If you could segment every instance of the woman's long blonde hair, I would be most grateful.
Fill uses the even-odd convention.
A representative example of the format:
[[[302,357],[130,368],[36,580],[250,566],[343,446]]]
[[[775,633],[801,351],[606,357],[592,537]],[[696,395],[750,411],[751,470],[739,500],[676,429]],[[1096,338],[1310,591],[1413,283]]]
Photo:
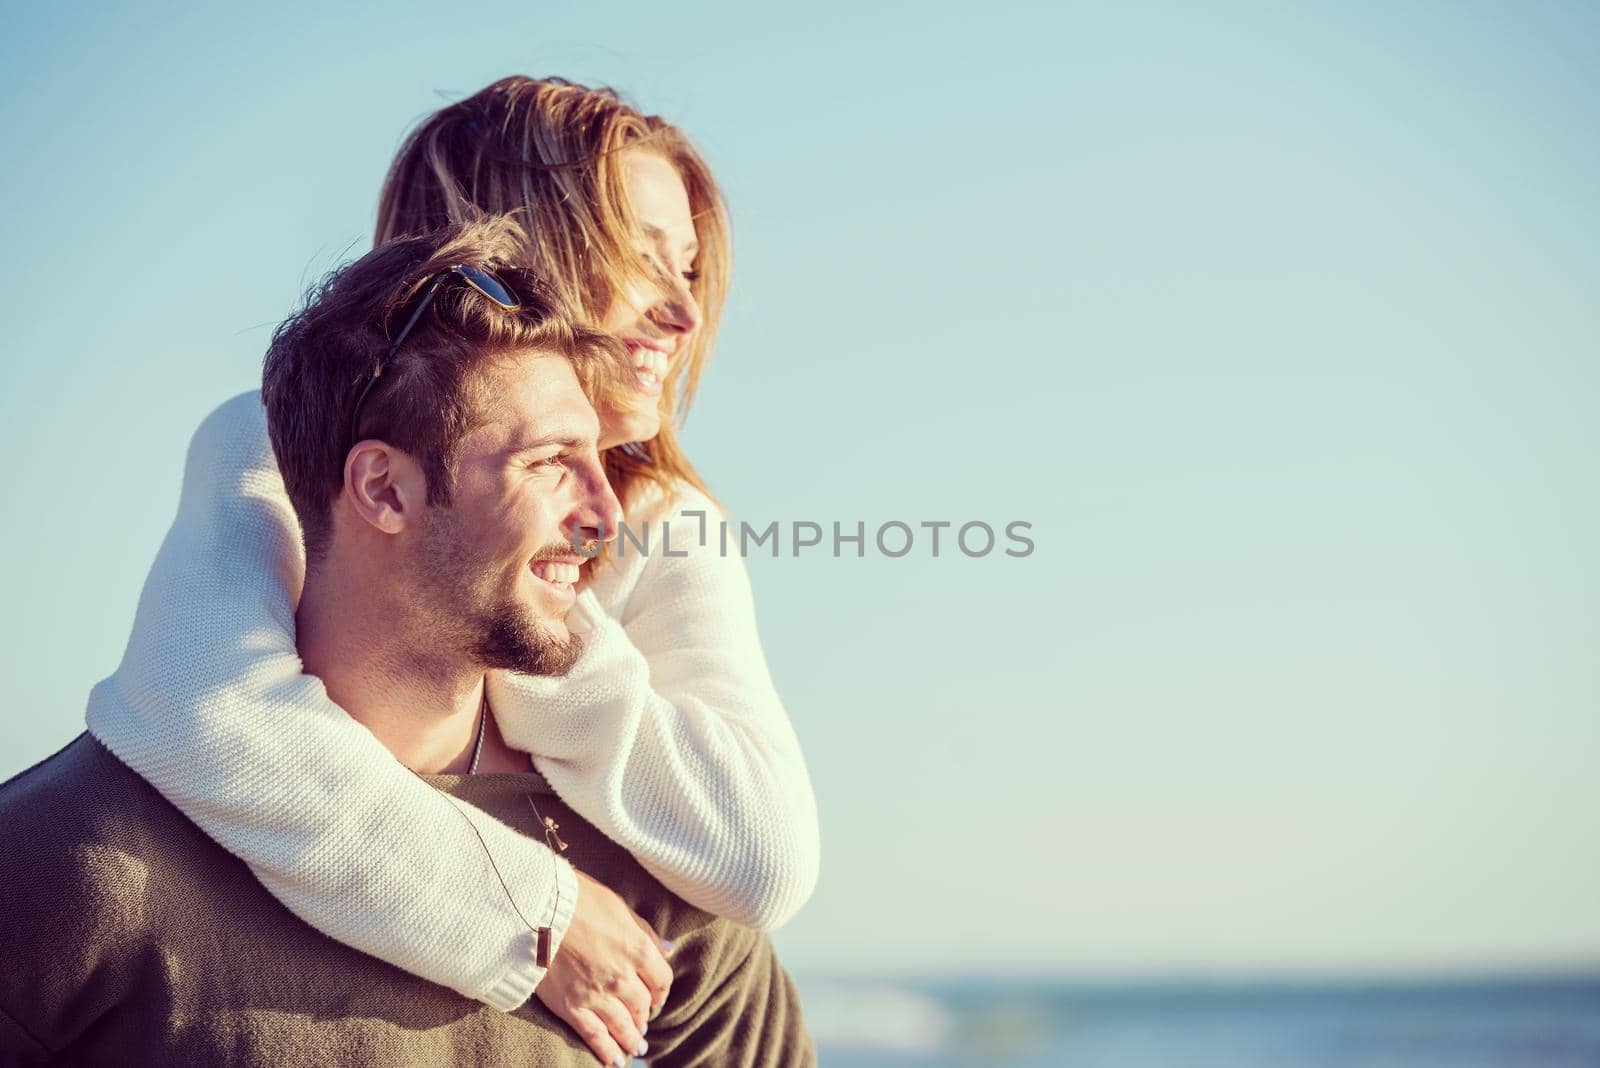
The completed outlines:
[[[378,243],[459,223],[482,213],[515,215],[530,237],[523,265],[544,275],[574,309],[598,325],[615,295],[625,292],[653,269],[640,261],[633,217],[624,194],[621,157],[625,149],[656,151],[675,165],[686,187],[699,241],[695,280],[689,284],[703,317],[661,394],[661,427],[655,439],[606,450],[605,465],[616,495],[631,512],[644,488],[652,483],[670,494],[678,482],[709,492],[679,446],[676,432],[691,402],[712,345],[730,274],[729,228],[722,196],[703,160],[678,128],[627,105],[612,89],[587,87],[562,80],[511,76],[432,114],[409,134],[388,171],[380,198],[375,238]],[[592,396],[596,405],[631,406],[633,397]]]

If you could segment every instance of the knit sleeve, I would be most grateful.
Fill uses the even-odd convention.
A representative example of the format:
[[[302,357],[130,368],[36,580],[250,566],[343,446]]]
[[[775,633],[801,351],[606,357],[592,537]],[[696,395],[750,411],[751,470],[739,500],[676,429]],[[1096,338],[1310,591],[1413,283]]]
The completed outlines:
[[[571,806],[627,849],[661,882],[691,904],[741,923],[769,930],[789,920],[812,895],[819,872],[819,837],[815,797],[796,734],[775,689],[758,638],[750,582],[736,549],[721,549],[721,510],[703,494],[685,489],[665,521],[647,526],[653,544],[631,595],[610,617],[591,590],[579,595],[568,625],[585,640],[585,649],[569,675],[556,679],[497,673],[489,676],[490,696],[507,741],[535,752],[536,766]]]
[[[468,805],[456,805],[401,765],[375,737],[330,700],[319,678],[305,674],[295,646],[294,619],[305,567],[298,525],[274,460],[259,395],[234,397],[206,419],[190,445],[179,510],[144,587],[127,649],[117,672],[92,690],[86,715],[91,732],[219,844],[247,862],[264,886],[297,916],[330,936],[412,973],[509,1012],[524,1002],[544,975],[534,961],[534,936],[520,916],[550,917],[558,945],[577,903],[577,877],[549,848]]]

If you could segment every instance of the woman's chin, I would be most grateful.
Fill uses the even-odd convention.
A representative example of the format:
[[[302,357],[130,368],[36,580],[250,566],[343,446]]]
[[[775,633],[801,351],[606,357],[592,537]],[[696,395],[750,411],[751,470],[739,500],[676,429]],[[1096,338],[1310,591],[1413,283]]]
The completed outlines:
[[[641,412],[608,412],[605,419],[600,444],[601,450],[624,445],[648,442],[659,434],[661,422],[659,414],[652,410]]]

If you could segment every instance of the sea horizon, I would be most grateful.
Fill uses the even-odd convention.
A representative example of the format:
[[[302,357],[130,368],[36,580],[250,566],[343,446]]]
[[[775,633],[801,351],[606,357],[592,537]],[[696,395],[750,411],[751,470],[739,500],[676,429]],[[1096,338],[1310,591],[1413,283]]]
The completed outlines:
[[[950,1068],[993,1064],[1029,1068],[1390,1068],[1575,1068],[1600,1064],[1600,965],[1445,974],[1170,974],[1158,976],[890,977],[800,975],[796,978],[822,1063],[833,1068],[889,1068],[904,1065]]]

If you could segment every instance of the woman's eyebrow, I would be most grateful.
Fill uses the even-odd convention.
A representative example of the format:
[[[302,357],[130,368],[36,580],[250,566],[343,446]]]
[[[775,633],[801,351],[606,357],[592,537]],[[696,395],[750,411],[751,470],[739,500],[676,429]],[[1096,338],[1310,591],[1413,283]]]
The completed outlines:
[[[646,237],[655,242],[661,242],[669,239],[670,235],[660,228],[645,222],[642,227]],[[683,251],[691,256],[699,252],[699,243],[697,237],[691,237],[683,244]]]

